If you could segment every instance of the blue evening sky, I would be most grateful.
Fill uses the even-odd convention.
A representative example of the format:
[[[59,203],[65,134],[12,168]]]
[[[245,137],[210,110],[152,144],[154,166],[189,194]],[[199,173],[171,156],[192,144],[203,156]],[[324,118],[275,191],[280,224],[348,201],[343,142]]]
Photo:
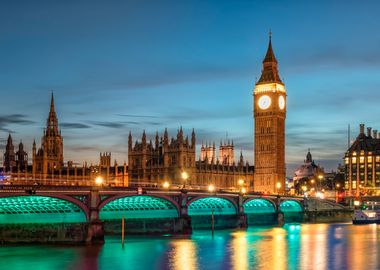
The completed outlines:
[[[34,1],[0,0],[0,136],[2,153],[8,132],[12,132],[16,144],[22,139],[28,152],[35,137],[38,146],[49,110],[50,92],[54,90],[57,111],[64,140],[64,160],[98,162],[99,152],[109,151],[120,163],[127,159],[127,135],[130,130],[136,140],[144,129],[152,139],[156,130],[162,133],[166,126],[173,137],[180,125],[188,135],[193,127],[197,133],[198,155],[202,141],[215,141],[217,145],[227,136],[235,141],[236,157],[240,151],[253,163],[253,116],[252,93],[255,81],[260,76],[262,60],[268,46],[268,30],[272,29],[274,51],[279,62],[280,75],[286,85],[288,97],[286,128],[286,158],[289,177],[296,165],[304,160],[307,150],[311,148],[314,159],[328,170],[335,169],[347,147],[347,125],[351,124],[353,137],[357,135],[359,122],[380,129],[380,31],[380,4],[375,1],[155,1]]]

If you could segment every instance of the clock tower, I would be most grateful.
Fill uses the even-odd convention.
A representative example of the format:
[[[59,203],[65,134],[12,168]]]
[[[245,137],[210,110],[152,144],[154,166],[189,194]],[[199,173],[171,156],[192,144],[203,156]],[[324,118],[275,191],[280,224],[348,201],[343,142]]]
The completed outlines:
[[[285,129],[286,107],[286,90],[278,72],[278,63],[273,52],[270,33],[268,49],[264,59],[261,77],[256,83],[253,94],[254,110],[254,150],[255,154],[254,161],[255,168],[254,177],[254,191],[260,192],[279,193],[283,193],[285,186]]]

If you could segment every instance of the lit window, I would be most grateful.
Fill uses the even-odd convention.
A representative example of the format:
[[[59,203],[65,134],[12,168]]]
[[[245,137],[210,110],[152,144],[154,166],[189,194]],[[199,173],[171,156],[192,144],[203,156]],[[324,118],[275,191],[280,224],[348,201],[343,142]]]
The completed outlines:
[[[353,152],[352,155],[355,156],[356,156],[356,152]]]
[[[345,159],[345,164],[349,164],[349,158],[347,156]]]
[[[376,162],[380,162],[380,156],[376,156]]]
[[[356,157],[352,157],[352,163],[354,163],[355,165],[356,161]]]
[[[372,163],[372,156],[368,156],[367,161],[368,163]]]
[[[364,163],[364,156],[360,156],[360,163]]]

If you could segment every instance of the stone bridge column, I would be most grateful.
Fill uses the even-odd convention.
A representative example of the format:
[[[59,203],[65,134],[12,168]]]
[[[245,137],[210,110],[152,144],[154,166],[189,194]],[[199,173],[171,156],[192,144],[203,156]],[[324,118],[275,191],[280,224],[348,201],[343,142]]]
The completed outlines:
[[[99,218],[99,206],[101,198],[100,199],[99,190],[97,189],[92,189],[90,192],[88,208],[89,206],[89,214],[88,229],[86,243],[90,244],[99,243],[104,243],[104,229],[102,221]]]
[[[191,218],[188,214],[188,204],[187,206],[188,199],[188,195],[186,191],[184,190],[182,190],[180,195],[179,198],[180,214],[179,218],[181,230],[184,234],[191,234],[192,232],[191,222]]]
[[[238,227],[241,228],[246,228],[248,225],[247,219],[247,215],[244,212],[244,206],[243,208],[244,200],[244,196],[243,194],[239,194],[237,206],[238,206],[238,211],[237,215],[238,221]]]
[[[281,202],[281,198],[280,195],[277,195],[276,202],[276,211],[277,223],[279,226],[283,226],[285,222],[285,217],[283,212],[281,211],[280,206]]]

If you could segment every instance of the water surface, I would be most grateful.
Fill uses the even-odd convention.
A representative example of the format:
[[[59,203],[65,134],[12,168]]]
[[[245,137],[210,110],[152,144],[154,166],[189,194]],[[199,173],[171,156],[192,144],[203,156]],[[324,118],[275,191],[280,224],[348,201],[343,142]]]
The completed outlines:
[[[56,246],[52,245],[4,246],[0,247],[0,269],[24,270],[29,269],[149,269],[251,269],[320,269],[380,269],[380,225],[366,225],[356,226],[349,224],[306,224],[298,225],[294,224],[281,227],[254,227],[246,230],[230,231],[216,231],[213,237],[210,231],[195,231],[191,237],[179,236],[127,236],[123,248],[119,237],[107,237],[105,245],[95,246]]]

